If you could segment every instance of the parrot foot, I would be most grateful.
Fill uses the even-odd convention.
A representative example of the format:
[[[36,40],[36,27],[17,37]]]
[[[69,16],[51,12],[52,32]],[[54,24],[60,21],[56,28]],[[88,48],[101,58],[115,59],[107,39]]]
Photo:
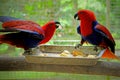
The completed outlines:
[[[32,49],[32,54],[38,55],[43,52],[41,50],[40,52],[40,47],[38,46]]]
[[[97,52],[98,50],[97,46],[95,46],[93,50]]]
[[[26,51],[22,54],[25,55],[40,55],[38,54],[43,53],[41,52],[39,47],[34,47],[36,48],[29,48],[28,50],[24,50]]]
[[[83,45],[81,44],[77,44],[75,47],[76,50],[78,48]]]
[[[22,54],[25,55],[31,55],[32,53],[32,49],[31,48],[27,50],[24,50],[26,51]]]

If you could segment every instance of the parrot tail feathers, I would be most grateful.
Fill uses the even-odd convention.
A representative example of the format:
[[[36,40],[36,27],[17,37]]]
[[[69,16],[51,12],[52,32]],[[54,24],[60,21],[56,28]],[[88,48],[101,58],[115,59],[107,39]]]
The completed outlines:
[[[102,56],[102,58],[115,59],[116,59],[120,60],[120,58],[118,57],[111,51],[107,48],[104,52]]]

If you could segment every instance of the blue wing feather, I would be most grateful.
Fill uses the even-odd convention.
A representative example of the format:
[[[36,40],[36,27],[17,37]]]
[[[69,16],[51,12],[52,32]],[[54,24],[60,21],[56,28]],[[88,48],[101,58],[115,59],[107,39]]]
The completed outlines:
[[[115,51],[115,42],[114,42],[111,40],[109,38],[104,32],[96,28],[96,26],[94,27],[94,31],[98,33],[99,35],[100,33],[101,39],[103,39],[106,44],[110,47],[112,52],[114,53]]]
[[[6,42],[8,42],[9,41],[11,45],[15,45],[19,47],[23,47],[24,49],[33,48],[37,46],[38,44],[39,46],[40,40],[41,42],[44,38],[44,35],[34,31],[22,29],[10,28],[6,28],[4,29],[0,29],[0,32],[5,32],[6,33],[6,34],[2,34],[4,35],[4,39],[2,39]],[[5,22],[15,20],[19,20],[21,19],[6,16],[0,16],[0,22]],[[6,32],[10,32],[8,33],[7,33]],[[40,27],[39,29],[41,29]]]
[[[77,28],[77,33],[80,34],[81,34],[80,29],[80,24]]]
[[[20,20],[20,19],[12,17],[6,16],[0,16],[0,22],[5,22],[15,20]]]
[[[40,34],[39,33],[27,30],[19,29],[4,29],[0,30],[0,32],[11,32],[3,35],[6,36],[5,40],[12,42],[10,43],[17,46],[20,45],[25,47],[25,49],[37,47],[35,46],[39,45],[40,41],[42,41],[44,39],[44,35]]]

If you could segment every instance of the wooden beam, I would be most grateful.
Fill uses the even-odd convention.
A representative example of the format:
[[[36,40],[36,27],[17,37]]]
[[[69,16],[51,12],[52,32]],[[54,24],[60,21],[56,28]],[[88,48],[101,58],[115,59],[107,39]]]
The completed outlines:
[[[71,65],[62,65],[46,64],[42,64],[28,63],[26,62],[24,57],[0,57],[0,71],[35,71],[50,72],[54,72],[69,73],[85,74],[96,75],[104,75],[115,76],[119,76],[120,78],[120,63],[114,62],[110,62],[98,61],[98,63],[94,66],[87,66]]]
[[[107,10],[106,15],[106,25],[109,29],[111,27],[110,22],[110,0],[106,0],[106,12]]]

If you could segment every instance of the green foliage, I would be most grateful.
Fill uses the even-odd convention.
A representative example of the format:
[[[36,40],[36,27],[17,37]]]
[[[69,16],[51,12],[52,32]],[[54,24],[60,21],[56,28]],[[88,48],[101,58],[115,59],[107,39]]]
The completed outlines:
[[[26,20],[30,20],[34,21],[38,23],[42,26],[43,25],[47,22],[51,20],[56,20],[61,22],[63,28],[59,30],[58,29],[53,37],[47,44],[52,45],[56,44],[59,45],[74,45],[78,43],[79,42],[58,42],[53,40],[80,40],[80,36],[76,33],[76,28],[79,24],[80,23],[73,19],[74,14],[79,10],[82,9],[89,9],[95,12],[98,22],[104,25],[106,25],[106,17],[107,13],[106,8],[106,0],[0,0],[0,16],[12,16],[18,18],[24,19]],[[29,79],[34,79],[39,78],[43,80],[51,79],[56,80],[58,79],[63,80],[94,80],[119,80],[119,77],[98,76],[85,75],[73,74],[69,74],[53,73],[35,72],[24,72],[18,71],[20,72],[11,71],[13,72],[7,71],[3,71],[5,72],[0,72],[0,79],[24,79],[22,78]],[[120,43],[119,38],[120,40],[120,33],[119,28],[120,23],[119,14],[120,14],[119,7],[115,7],[120,5],[120,1],[118,0],[108,0],[112,3],[109,4],[111,5],[110,10],[111,8],[110,17],[110,25],[109,29],[112,33],[113,37],[117,39],[116,42],[116,49],[120,49]],[[8,56],[19,56],[23,53],[23,49],[11,47],[11,46],[5,44],[1,44],[3,45],[0,45],[0,53],[1,55],[5,55],[8,54]],[[0,24],[0,29],[1,27],[1,22]]]
[[[16,71],[18,72],[14,71],[9,72],[7,71],[3,71],[5,72],[1,71],[0,74],[0,78],[1,80],[6,79],[15,79],[19,80],[20,79],[24,79],[29,80],[30,79],[35,80],[33,79],[37,80],[35,79],[39,80],[37,79],[44,80],[108,80],[108,76],[103,76],[95,75],[97,76],[93,75],[89,75],[75,74],[60,73],[48,72],[32,72],[34,71],[30,72],[32,71],[27,72],[23,71],[25,72],[21,71]],[[120,78],[119,77],[109,76],[110,80],[119,80]]]
[[[0,45],[0,54],[1,54],[7,50],[8,50],[8,45],[4,44],[5,45]]]
[[[80,37],[76,32],[76,26],[80,25],[79,24],[79,22],[75,20],[74,19],[73,17],[76,12],[81,9],[89,9],[95,12],[98,22],[104,25],[106,25],[106,14],[107,16],[106,7],[106,1],[104,0],[68,0],[1,0],[0,5],[0,11],[1,9],[0,15],[12,16],[15,17],[23,19],[30,20],[34,21],[38,23],[42,26],[43,25],[47,22],[51,20],[55,20],[60,21],[63,27],[61,30],[57,30],[54,36],[51,41],[46,44],[68,44],[73,45],[76,43],[57,43],[52,40],[79,40],[80,38]],[[110,0],[111,2],[111,4],[110,4],[112,8],[111,9],[112,11],[110,12],[111,24],[115,24],[113,30],[113,25],[110,26],[109,29],[112,33],[114,37],[115,38],[120,39],[119,25],[115,25],[118,24],[119,24],[119,19],[117,16],[119,15],[119,11],[116,15],[118,8],[119,7],[114,7],[115,5],[119,5],[120,3],[118,0]],[[9,47],[10,46],[3,44],[5,45],[0,45],[0,53],[5,53],[8,51]],[[17,49],[15,48],[12,53],[19,53],[21,52],[20,50],[22,49]],[[117,41],[117,48],[119,48],[119,41]],[[15,52],[14,51],[15,49]]]

